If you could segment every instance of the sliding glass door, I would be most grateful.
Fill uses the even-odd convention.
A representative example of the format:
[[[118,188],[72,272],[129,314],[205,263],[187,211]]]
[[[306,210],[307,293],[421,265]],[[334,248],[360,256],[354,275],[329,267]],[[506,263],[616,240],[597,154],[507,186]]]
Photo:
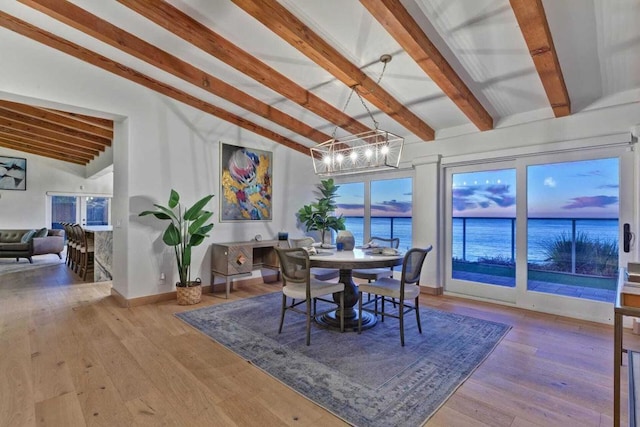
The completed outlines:
[[[446,193],[445,248],[448,255],[445,267],[445,291],[505,302],[532,309],[575,316],[606,320],[614,300],[618,267],[631,259],[631,255],[620,250],[622,224],[632,222],[633,153],[624,148],[533,156],[495,164],[450,167],[446,169]]]
[[[494,164],[481,167],[476,166],[457,168],[447,175],[450,214],[447,218],[447,253],[451,255],[447,260],[447,289],[454,292],[511,302],[515,300],[516,270],[515,246],[516,230],[516,169],[510,164]]]
[[[564,295],[614,303],[618,269],[619,199],[619,158],[600,159],[531,165],[527,167],[527,234],[528,238],[527,255],[528,264],[527,277],[527,290],[557,295]]]

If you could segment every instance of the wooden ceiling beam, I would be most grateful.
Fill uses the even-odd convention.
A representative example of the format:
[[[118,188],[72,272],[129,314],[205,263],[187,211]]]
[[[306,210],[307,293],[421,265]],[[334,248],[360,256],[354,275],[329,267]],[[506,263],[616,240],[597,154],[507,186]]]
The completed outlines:
[[[112,120],[70,112],[63,111],[55,109],[47,108],[42,108],[59,115],[64,117],[68,117],[95,126],[112,131],[114,126],[114,121]]]
[[[571,104],[547,20],[543,5],[541,0],[510,0],[510,3],[537,70],[550,103],[556,117],[571,115]]]
[[[317,143],[326,142],[331,136],[317,130],[292,116],[281,111],[202,70],[113,25],[106,21],[67,1],[51,0],[20,0],[20,2],[60,21],[97,39],[129,54],[212,94],[235,104],[253,113]]]
[[[92,158],[99,155],[101,151],[88,148],[79,147],[67,144],[63,142],[51,140],[41,136],[28,134],[0,126],[0,137],[7,139],[11,139],[15,141],[27,144],[31,144],[41,146],[44,148],[58,151],[62,153],[66,153],[83,157]]]
[[[283,145],[310,156],[309,148],[272,131],[206,102],[128,67],[39,28],[4,12],[0,10],[0,26],[10,30],[100,68],[139,84],[154,91],[207,113]]]
[[[360,0],[361,4],[368,10],[425,72],[480,130],[489,130],[493,128],[493,119],[427,36],[409,13],[398,0]]]
[[[305,108],[319,116],[353,134],[365,132],[372,130],[297,84],[265,63],[248,53],[199,22],[165,1],[150,2],[145,0],[117,0],[122,4],[169,31],[239,71],[245,74],[279,94]]]
[[[113,131],[99,127],[74,119],[50,112],[42,108],[5,100],[0,100],[0,108],[18,113],[48,122],[60,125],[83,133],[97,136],[111,140],[113,139]]]
[[[86,165],[89,161],[73,156],[61,154],[59,152],[43,149],[40,147],[16,142],[0,137],[0,146],[37,155],[56,159],[82,165]]]
[[[0,117],[32,127],[41,129],[58,134],[58,136],[54,139],[62,139],[70,137],[90,143],[97,144],[102,147],[111,146],[111,140],[82,132],[66,127],[15,112],[11,110],[7,110],[0,106]]]
[[[0,126],[10,129],[15,129],[28,134],[39,135],[58,141],[80,147],[85,147],[98,150],[103,151],[105,147],[104,145],[81,139],[68,135],[63,135],[57,132],[33,126],[27,123],[17,120],[13,120],[6,117],[0,112]]]
[[[232,0],[235,4],[326,70],[349,87],[355,87],[360,95],[402,125],[408,130],[424,140],[433,140],[435,136],[435,131],[387,92],[355,65],[351,62],[279,3],[275,0]]]

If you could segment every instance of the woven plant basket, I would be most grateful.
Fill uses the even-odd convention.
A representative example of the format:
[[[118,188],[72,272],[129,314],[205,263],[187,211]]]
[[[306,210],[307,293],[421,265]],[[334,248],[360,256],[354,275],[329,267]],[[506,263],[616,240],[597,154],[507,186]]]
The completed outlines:
[[[180,287],[176,286],[177,299],[178,305],[191,305],[199,303],[201,300],[202,290],[201,281],[199,278],[192,282],[191,281],[192,286],[184,287]]]

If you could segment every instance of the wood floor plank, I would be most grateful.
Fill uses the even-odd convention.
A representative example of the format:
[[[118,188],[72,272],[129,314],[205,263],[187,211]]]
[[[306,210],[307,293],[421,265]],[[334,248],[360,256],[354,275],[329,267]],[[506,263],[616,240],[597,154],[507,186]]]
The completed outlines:
[[[110,298],[110,283],[83,283],[63,265],[0,276],[0,373],[6,380],[0,382],[0,426],[69,425],[191,426],[196,425],[233,426],[241,425],[324,426],[345,426],[343,421],[295,392],[175,317],[175,313],[196,308],[179,306],[173,301],[122,309]],[[608,426],[612,424],[612,365],[613,328],[609,326],[477,301],[445,296],[423,296],[421,305],[508,324],[513,328],[487,359],[425,425],[436,426]],[[281,284],[236,284],[229,300],[206,294],[197,308],[278,291]],[[622,366],[622,423],[626,424],[627,368]],[[625,345],[640,348],[640,338],[625,332]]]
[[[31,369],[31,353],[28,332],[25,326],[22,330],[19,328],[5,329],[0,337],[0,377],[4,380],[0,381],[0,425],[13,426],[32,426],[36,423],[33,386],[33,379]]]
[[[42,426],[59,426],[80,427],[88,425],[85,420],[78,400],[75,393],[67,393],[36,403],[35,409],[37,418],[37,425]]]

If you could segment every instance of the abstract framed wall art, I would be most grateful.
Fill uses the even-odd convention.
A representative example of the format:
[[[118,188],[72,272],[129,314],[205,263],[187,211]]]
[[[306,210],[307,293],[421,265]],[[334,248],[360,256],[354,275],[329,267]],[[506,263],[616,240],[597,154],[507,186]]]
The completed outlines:
[[[26,159],[6,156],[0,156],[0,190],[26,190],[27,164]]]
[[[220,179],[221,185],[221,198],[220,221],[272,221],[272,152],[220,143],[221,175]]]

